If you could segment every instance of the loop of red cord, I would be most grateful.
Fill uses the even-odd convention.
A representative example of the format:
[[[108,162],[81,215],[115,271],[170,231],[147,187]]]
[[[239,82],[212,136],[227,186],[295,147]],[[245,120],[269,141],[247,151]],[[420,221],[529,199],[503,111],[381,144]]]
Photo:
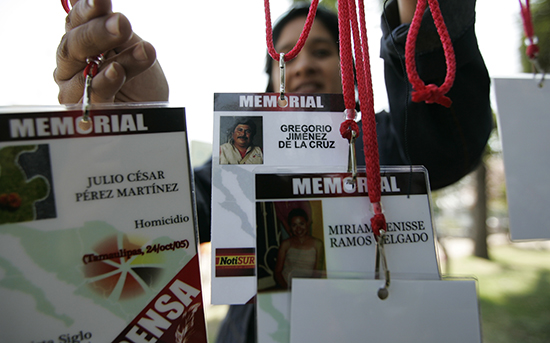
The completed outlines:
[[[357,19],[357,8],[355,0],[340,0],[338,6],[340,50],[340,57],[343,91],[345,106],[348,111],[355,108],[355,93],[353,69],[353,60],[351,39],[353,34],[353,47],[356,65],[358,90],[364,136],[363,140],[366,165],[368,194],[375,214],[371,219],[372,231],[378,239],[381,230],[386,228],[385,217],[381,210],[380,200],[381,196],[381,182],[373,96],[373,91],[368,48],[368,41],[366,31],[365,13],[363,0],[358,0],[360,28]],[[344,138],[348,138],[350,130],[354,129],[353,124],[358,125],[351,119],[347,119],[341,125],[340,132]]]
[[[71,9],[69,5],[68,0],[61,0],[62,5],[64,9],[67,12],[65,13],[69,13]]]
[[[296,44],[294,48],[284,55],[284,61],[286,62],[296,57],[303,47],[306,41],[312,26],[316,13],[319,1],[320,0],[313,0],[310,6],[307,18],[304,27]],[[268,49],[268,52],[274,60],[279,61],[280,55],[275,49],[273,41],[272,31],[272,27],[270,11],[270,7],[269,0],[264,0],[265,13],[266,23],[266,41]]]
[[[353,138],[352,135],[353,130],[356,134],[356,136],[357,136],[359,132],[359,127],[357,123],[353,120],[348,119],[344,121],[341,125],[340,130],[341,136],[349,141]]]
[[[454,82],[456,70],[456,64],[454,51],[450,37],[442,16],[437,0],[427,0],[438,33],[443,46],[447,67],[447,73],[443,84],[439,87],[433,84],[427,85],[421,80],[416,69],[415,53],[416,41],[421,23],[423,14],[426,8],[426,0],[418,0],[414,15],[407,38],[405,53],[406,70],[411,84],[413,88],[412,99],[415,102],[437,103],[449,108],[452,103],[451,99],[444,95],[451,89]]]
[[[101,60],[103,55],[99,55],[99,56],[92,58],[88,58],[88,63],[83,72],[84,76],[86,76],[90,75],[91,77],[95,77],[98,72],[99,68],[99,64]]]
[[[532,21],[530,6],[530,1],[526,0],[526,4],[524,6],[521,0],[519,0],[524,31],[526,37],[529,41],[529,44],[526,49],[526,54],[530,60],[535,60],[537,57],[539,52],[539,48],[535,41],[534,27]]]

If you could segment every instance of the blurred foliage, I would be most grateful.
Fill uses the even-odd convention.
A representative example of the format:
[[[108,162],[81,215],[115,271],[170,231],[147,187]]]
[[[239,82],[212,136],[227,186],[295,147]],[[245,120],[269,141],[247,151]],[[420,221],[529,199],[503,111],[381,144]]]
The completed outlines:
[[[549,73],[550,69],[550,0],[536,0],[530,4],[535,35],[538,37],[538,46],[540,50],[538,57],[538,61],[542,69]],[[521,61],[524,72],[533,72],[533,67],[525,53],[526,46],[523,40],[521,47]],[[524,33],[522,33],[522,39],[525,38]],[[523,26],[521,28],[521,32],[523,32]]]
[[[452,275],[474,275],[478,281],[478,287],[482,324],[483,342],[488,343],[514,343],[518,342],[541,343],[550,342],[550,325],[548,325],[550,316],[550,254],[549,245],[542,242],[532,242],[507,245],[498,245],[490,248],[492,261],[471,257],[465,257],[457,258],[452,261]]]

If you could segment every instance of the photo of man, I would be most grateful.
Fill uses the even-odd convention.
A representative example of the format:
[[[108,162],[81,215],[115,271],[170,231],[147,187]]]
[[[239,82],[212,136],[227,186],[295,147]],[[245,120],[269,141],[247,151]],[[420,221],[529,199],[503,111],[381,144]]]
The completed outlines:
[[[261,144],[261,138],[256,140],[260,142],[255,144],[254,140],[258,130],[256,122],[259,122],[261,127],[261,117],[227,117],[221,119],[234,119],[227,129],[226,133],[227,135],[225,139],[220,139],[220,142],[227,142],[220,145],[220,164],[263,164],[263,154]],[[224,128],[223,121],[220,126]]]

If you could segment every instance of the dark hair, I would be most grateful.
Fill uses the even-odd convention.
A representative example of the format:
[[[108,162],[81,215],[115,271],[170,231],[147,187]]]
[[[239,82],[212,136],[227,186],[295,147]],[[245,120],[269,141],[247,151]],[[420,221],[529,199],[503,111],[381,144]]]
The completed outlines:
[[[238,125],[246,125],[250,127],[251,133],[251,141],[252,141],[257,131],[257,127],[255,122],[251,118],[245,117],[235,117],[235,119],[232,125],[228,128],[227,133],[228,141],[232,141],[232,136],[235,130]]]
[[[290,8],[291,9],[277,19],[273,27],[273,41],[275,46],[283,29],[289,22],[298,17],[307,17],[309,10],[310,2],[300,2]],[[321,21],[332,37],[338,49],[339,49],[339,39],[338,16],[334,11],[322,6],[318,6],[315,19]],[[274,92],[271,74],[272,72],[272,57],[267,52],[265,70],[268,76],[268,83],[266,88],[266,92]]]
[[[291,210],[288,215],[287,220],[288,225],[291,226],[291,222],[292,218],[297,217],[303,217],[306,221],[307,223],[309,220],[309,218],[306,212],[306,211],[301,208],[295,208]]]

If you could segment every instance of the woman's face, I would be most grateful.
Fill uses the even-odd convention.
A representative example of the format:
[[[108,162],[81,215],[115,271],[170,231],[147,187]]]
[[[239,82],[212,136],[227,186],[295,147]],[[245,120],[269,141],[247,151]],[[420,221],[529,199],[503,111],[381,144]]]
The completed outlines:
[[[309,234],[308,229],[308,224],[305,218],[301,216],[295,216],[291,218],[290,222],[290,226],[292,234],[297,237],[303,237]]]
[[[307,40],[301,52],[293,60],[286,62],[286,92],[291,93],[342,93],[340,70],[339,53],[338,48],[331,35],[322,22],[315,20]],[[293,48],[298,40],[303,28],[306,17],[296,17],[286,24],[281,33],[276,44],[276,51],[287,53]],[[279,89],[280,77],[280,69],[277,61],[273,61],[272,72],[273,88],[276,93]]]

